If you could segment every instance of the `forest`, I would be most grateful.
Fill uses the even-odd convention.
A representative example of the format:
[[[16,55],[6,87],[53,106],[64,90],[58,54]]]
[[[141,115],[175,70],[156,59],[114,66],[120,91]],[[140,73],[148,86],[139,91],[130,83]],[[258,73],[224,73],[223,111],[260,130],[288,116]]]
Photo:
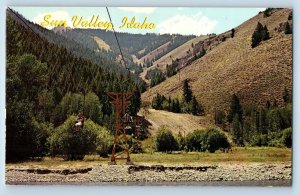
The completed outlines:
[[[7,37],[6,100],[7,115],[6,122],[7,126],[6,135],[6,161],[8,162],[43,156],[47,154],[57,154],[64,155],[66,151],[72,150],[76,152],[66,158],[74,158],[83,154],[87,151],[100,150],[107,146],[103,146],[104,141],[99,142],[99,138],[110,136],[114,126],[114,109],[109,101],[106,93],[110,91],[118,92],[123,91],[129,91],[133,92],[131,100],[133,102],[128,109],[129,113],[135,116],[140,106],[140,91],[141,86],[135,80],[130,72],[116,74],[104,69],[105,65],[101,66],[90,61],[74,55],[65,48],[50,42],[39,34],[35,33],[19,20],[14,20],[9,13],[7,19]],[[72,134],[72,124],[75,120],[75,116],[80,112],[83,112],[87,119],[83,130],[76,135]],[[102,63],[110,63],[110,61],[102,61]],[[61,139],[69,139],[68,143]],[[105,151],[107,154],[108,150],[106,147]]]

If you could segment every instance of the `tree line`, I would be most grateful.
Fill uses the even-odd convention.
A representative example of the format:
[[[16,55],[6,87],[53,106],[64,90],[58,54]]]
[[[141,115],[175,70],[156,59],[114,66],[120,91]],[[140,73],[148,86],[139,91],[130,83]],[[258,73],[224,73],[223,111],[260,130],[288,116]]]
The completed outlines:
[[[292,101],[287,89],[285,88],[283,94],[284,106],[279,107],[275,99],[272,103],[268,100],[265,107],[252,106],[242,107],[238,96],[234,94],[232,97],[229,113],[226,119],[226,114],[222,111],[217,111],[216,116],[216,123],[223,126],[228,122],[230,127],[232,137],[235,144],[239,146],[275,146],[279,147],[282,146],[291,147],[292,141]]]
[[[164,95],[157,94],[152,100],[152,108],[159,110],[166,110],[170,112],[179,113],[190,113],[194,115],[204,115],[204,109],[202,105],[196,98],[193,94],[193,93],[189,85],[189,81],[187,79],[183,81],[183,89],[182,93],[183,97],[183,100],[181,101],[177,98],[171,98],[171,96],[170,95],[167,99]]]
[[[174,135],[166,126],[162,126],[158,131],[155,137],[154,142],[154,147],[156,151],[162,152],[183,151],[190,152],[194,151],[203,152],[208,151],[212,153],[218,150],[222,150],[223,151],[227,150],[231,147],[226,135],[220,129],[216,128],[209,128],[202,130],[196,130],[189,133],[185,136],[179,131],[178,135]]]

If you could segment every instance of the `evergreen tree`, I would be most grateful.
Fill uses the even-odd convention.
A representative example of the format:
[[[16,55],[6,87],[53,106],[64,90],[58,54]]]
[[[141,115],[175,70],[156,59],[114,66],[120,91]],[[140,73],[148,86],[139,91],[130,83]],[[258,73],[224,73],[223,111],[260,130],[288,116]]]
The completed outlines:
[[[288,16],[288,20],[292,20],[293,16],[293,13],[291,11],[290,14]]]
[[[285,24],[285,29],[284,30],[285,34],[292,34],[292,29],[289,23],[287,21]]]
[[[262,33],[261,31],[262,36],[261,34],[262,38],[262,41],[270,39],[269,33],[266,24],[263,28]]]
[[[271,14],[272,8],[267,8],[263,13],[264,18],[269,17]]]
[[[233,29],[235,28],[231,29],[231,38],[233,38],[235,34],[235,29]]]
[[[267,126],[268,132],[278,132],[281,128],[281,122],[280,113],[278,109],[274,109],[270,110],[267,114],[268,120],[268,128]]]
[[[231,103],[230,110],[228,117],[228,122],[232,122],[235,115],[239,116],[238,117],[239,122],[242,123],[243,115],[242,107],[241,107],[238,97],[234,94],[232,97]]]
[[[178,99],[176,99],[174,103],[175,108],[174,109],[175,114],[176,113],[180,113],[181,111],[180,103]]]
[[[168,111],[171,112],[172,110],[172,101],[170,96],[169,95],[168,102]]]
[[[138,88],[136,87],[131,99],[131,103],[129,107],[130,113],[130,115],[135,116],[136,116],[136,115],[138,112],[140,108],[141,104],[141,94]]]
[[[268,40],[270,38],[268,30],[266,24],[264,27],[259,21],[258,23],[255,30],[252,35],[252,43],[251,45],[253,49],[255,47],[258,46],[261,41]]]
[[[263,108],[261,108],[259,112],[259,133],[263,134],[267,134],[267,123],[268,125],[267,117],[267,113],[265,109]]]
[[[291,99],[288,91],[286,87],[285,87],[284,91],[282,95],[283,99],[285,103],[291,102]]]
[[[188,103],[192,100],[193,95],[192,94],[192,90],[190,89],[189,82],[187,79],[185,79],[183,85],[183,92],[184,100],[187,104]]]
[[[231,132],[233,140],[238,146],[244,146],[243,139],[243,131],[241,123],[240,123],[238,114],[235,114],[235,116],[233,118]]]
[[[193,96],[191,104],[192,104],[191,109],[191,113],[194,115],[202,115],[204,114],[204,110],[201,104],[199,103],[198,102],[195,96]]]
[[[267,100],[266,104],[266,108],[268,111],[271,107],[271,102],[268,100]]]
[[[256,47],[261,41],[261,32],[263,29],[263,28],[262,24],[258,22],[258,23],[255,30],[252,35],[252,45],[251,43],[252,48]]]

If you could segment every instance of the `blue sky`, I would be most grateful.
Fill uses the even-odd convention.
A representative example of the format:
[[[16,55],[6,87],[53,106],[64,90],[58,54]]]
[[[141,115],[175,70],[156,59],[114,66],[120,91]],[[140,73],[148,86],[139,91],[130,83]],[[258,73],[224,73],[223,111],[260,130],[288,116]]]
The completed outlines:
[[[191,34],[198,35],[211,33],[215,33],[219,34],[237,26],[255,15],[265,8],[214,8],[192,7],[109,7],[110,14],[116,31],[145,34],[146,33],[168,33]],[[45,15],[51,13],[53,19],[67,20],[68,25],[72,27],[72,17],[76,15],[88,20],[94,15],[100,17],[100,21],[109,21],[109,19],[105,7],[12,7],[12,9],[16,10],[26,18],[34,22],[39,24],[42,22]],[[152,22],[156,24],[156,29],[132,29],[126,28],[120,29],[122,22],[122,20],[126,15],[130,21],[135,16],[137,22],[143,22],[144,18],[148,16],[148,23]]]

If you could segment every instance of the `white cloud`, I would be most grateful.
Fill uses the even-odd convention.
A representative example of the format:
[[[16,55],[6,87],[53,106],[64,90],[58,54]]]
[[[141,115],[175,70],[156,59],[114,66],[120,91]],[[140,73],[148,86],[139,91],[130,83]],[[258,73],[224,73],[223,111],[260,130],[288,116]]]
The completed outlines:
[[[67,25],[70,20],[69,14],[67,12],[63,11],[56,11],[54,12],[48,12],[42,13],[38,15],[32,20],[33,22],[38,24],[41,25],[41,22],[44,21],[44,17],[47,15],[51,15],[51,20],[65,20],[67,21]],[[45,26],[45,28],[51,29],[54,27],[52,26]]]
[[[176,33],[184,35],[188,35],[192,34],[197,35],[201,35],[212,33],[214,29],[218,22],[218,21],[210,19],[206,16],[204,15],[200,12],[193,16],[180,15],[177,15],[173,16],[162,22],[157,25],[157,30],[158,28],[159,33],[167,33],[176,34]]]
[[[148,14],[153,13],[156,8],[150,7],[119,7],[120,10],[131,12],[136,13],[141,13]]]
[[[256,8],[260,11],[265,11],[267,9],[265,8]]]

